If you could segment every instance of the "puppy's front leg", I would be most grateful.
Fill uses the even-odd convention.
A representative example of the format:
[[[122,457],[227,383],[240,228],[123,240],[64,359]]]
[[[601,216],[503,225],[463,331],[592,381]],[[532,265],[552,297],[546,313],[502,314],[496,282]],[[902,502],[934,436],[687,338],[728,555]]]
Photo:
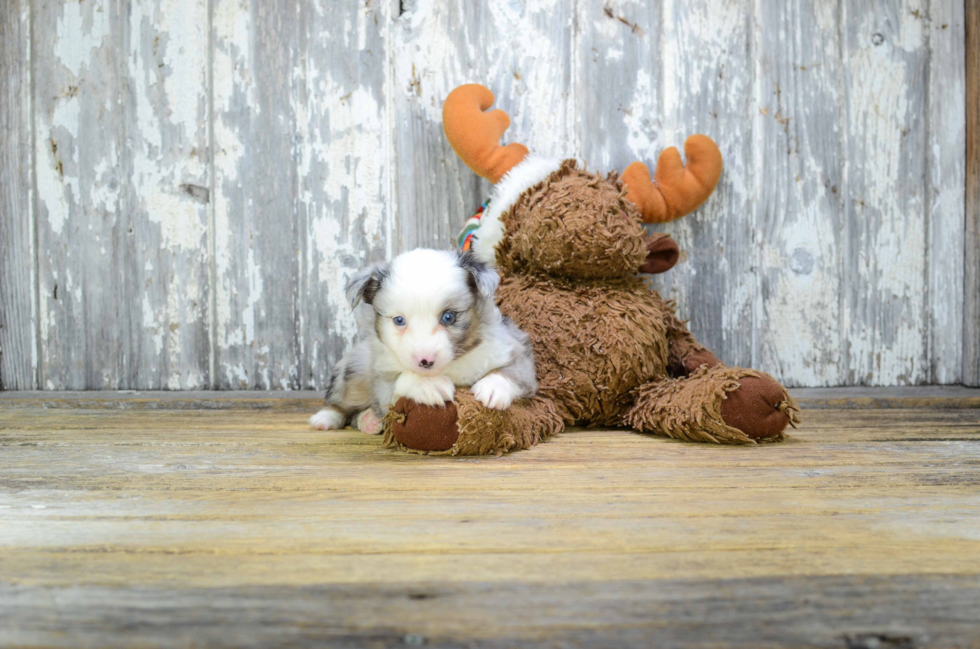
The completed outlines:
[[[455,387],[451,379],[443,375],[426,377],[410,372],[402,372],[395,383],[393,399],[396,400],[403,395],[419,404],[433,406],[441,406],[447,401],[452,400],[455,393]]]
[[[515,398],[522,396],[522,390],[515,381],[501,373],[494,372],[477,381],[471,388],[474,397],[487,408],[502,410],[506,409],[511,405]]]

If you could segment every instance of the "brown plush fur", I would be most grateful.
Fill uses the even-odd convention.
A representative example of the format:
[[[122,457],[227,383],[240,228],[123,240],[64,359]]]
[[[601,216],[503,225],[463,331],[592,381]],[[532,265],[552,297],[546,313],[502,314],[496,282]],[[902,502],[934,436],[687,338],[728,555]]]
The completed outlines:
[[[723,404],[730,395],[740,389],[742,380],[748,377],[758,378],[769,377],[756,371],[718,365],[712,368],[702,366],[687,377],[650,383],[637,390],[635,395],[636,403],[627,416],[627,422],[633,429],[687,441],[739,444],[749,444],[759,441],[782,441],[785,422],[769,436],[758,438],[728,424],[722,414]],[[792,423],[797,423],[796,407],[791,398],[787,395],[772,412],[788,417]]]
[[[497,261],[503,276],[497,299],[502,312],[513,319],[532,341],[538,366],[539,394],[554,402],[566,425],[593,426],[628,425],[643,431],[686,440],[741,444],[782,439],[782,429],[797,421],[795,407],[785,390],[765,374],[725,366],[699,343],[675,315],[673,302],[664,302],[656,291],[650,290],[636,273],[646,262],[648,247],[636,208],[624,198],[623,184],[612,174],[605,178],[579,169],[571,159],[541,183],[525,192],[502,217],[506,236],[497,248]],[[746,382],[752,385],[753,394],[733,394]],[[731,426],[727,419],[736,420],[746,431]]]
[[[613,173],[607,179],[577,168],[575,160],[566,160],[558,170],[541,183],[523,194],[502,217],[506,230],[505,238],[497,248],[497,261],[500,268],[515,273],[531,272],[569,279],[605,279],[634,277],[647,256],[643,229],[636,208],[625,199],[625,191]]]
[[[518,401],[505,411],[489,409],[483,406],[466,390],[457,390],[454,401],[441,408],[417,405],[402,397],[385,418],[384,447],[394,447],[413,453],[439,455],[501,455],[510,451],[526,449],[559,433],[562,428],[562,421],[551,401],[538,397]]]
[[[663,303],[636,276],[617,281],[586,280],[574,281],[542,276],[506,275],[498,289],[497,298],[501,311],[529,335],[535,354],[540,395],[553,400],[566,425],[623,425],[622,415],[632,402],[631,391],[652,378],[666,375],[668,352]]]
[[[638,272],[664,272],[676,263],[680,251],[666,233],[646,234],[641,222],[664,222],[688,214],[710,196],[720,177],[723,162],[716,144],[707,136],[693,135],[685,142],[686,164],[672,147],[661,154],[653,180],[643,163],[632,163],[623,174],[626,186],[614,172],[605,177],[580,168],[568,159],[542,182],[525,190],[500,217],[505,234],[494,250],[502,280],[496,296],[501,311],[529,335],[535,353],[540,393],[533,401],[516,402],[504,412],[483,409],[466,390],[457,390],[455,402],[444,408],[418,407],[401,399],[385,420],[385,444],[417,452],[451,454],[497,454],[530,446],[561,431],[563,425],[596,426],[630,426],[637,430],[689,441],[740,444],[782,440],[784,427],[797,423],[797,408],[783,387],[767,375],[752,370],[726,367],[689,332],[673,311],[675,307],[646,286]],[[449,141],[472,170],[496,182],[524,157],[522,145],[497,146],[497,142],[510,121],[502,111],[483,112],[493,103],[492,92],[481,86],[469,85],[454,90],[444,105],[444,124]]]
[[[646,236],[636,209],[626,198],[623,186],[614,173],[605,178],[578,168],[570,159],[544,181],[526,191],[502,217],[506,233],[495,251],[502,280],[496,296],[500,310],[528,334],[534,348],[539,386],[537,399],[516,403],[503,412],[482,408],[466,390],[458,390],[455,401],[445,409],[433,409],[400,402],[386,420],[385,444],[416,452],[460,455],[500,453],[527,448],[559,432],[563,426],[629,426],[637,430],[688,441],[740,444],[782,440],[785,427],[796,423],[798,410],[784,388],[767,375],[755,371],[726,367],[692,335],[674,313],[674,302],[666,302],[639,277],[638,269],[651,263],[650,252],[668,253],[659,258],[659,267],[670,267],[676,246],[666,235]]]

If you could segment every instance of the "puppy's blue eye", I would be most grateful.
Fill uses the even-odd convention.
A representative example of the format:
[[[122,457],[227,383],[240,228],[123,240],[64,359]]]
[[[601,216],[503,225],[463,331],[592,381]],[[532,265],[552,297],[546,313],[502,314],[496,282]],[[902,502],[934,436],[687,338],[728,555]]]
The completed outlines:
[[[454,323],[456,319],[456,314],[451,311],[447,311],[442,314],[441,323],[445,325],[450,325]]]
[[[393,321],[395,325],[400,327],[405,325],[406,321],[404,317],[400,316],[393,317]]]

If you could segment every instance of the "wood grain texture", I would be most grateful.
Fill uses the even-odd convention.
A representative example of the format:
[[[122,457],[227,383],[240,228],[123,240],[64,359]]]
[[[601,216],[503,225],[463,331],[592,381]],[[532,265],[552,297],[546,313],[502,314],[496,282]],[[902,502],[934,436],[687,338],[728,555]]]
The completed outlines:
[[[263,417],[292,412],[290,417],[314,412],[322,402],[322,394],[315,391],[178,391],[115,393],[108,391],[83,391],[64,393],[45,391],[6,392],[0,399],[4,410],[19,411],[9,415],[21,422],[37,422],[54,415],[45,411],[72,410],[80,420],[98,422],[99,410],[139,411],[162,411],[151,416],[172,425],[180,426],[179,411],[234,411],[237,416],[245,416],[247,411],[267,410]],[[846,428],[849,420],[866,428],[876,428],[876,433],[888,437],[888,430],[907,430],[924,421],[938,421],[947,427],[952,420],[968,423],[971,412],[957,414],[949,411],[970,411],[980,409],[980,390],[961,386],[916,386],[904,388],[796,388],[790,393],[801,402],[802,409],[835,410],[837,414],[821,413],[813,423],[806,414],[807,422],[824,431],[830,427]],[[219,413],[193,415],[208,425],[219,419]],[[848,411],[899,410],[903,412],[888,415],[879,413],[863,414]],[[888,417],[908,418],[908,425],[896,426]],[[864,430],[854,438],[867,438],[868,431]],[[630,434],[627,429],[616,429],[616,434]],[[112,418],[101,425],[113,428]],[[568,428],[568,432],[577,434],[582,429]],[[944,431],[938,428],[933,434],[941,437]],[[230,421],[234,427],[239,419],[235,417]],[[191,399],[184,395],[193,395],[200,398]],[[869,422],[886,422],[873,426]]]
[[[440,648],[547,647],[705,647],[815,647],[867,649],[882,647],[975,647],[977,632],[971,614],[980,604],[976,578],[942,575],[883,577],[842,575],[829,577],[773,578],[738,580],[625,580],[608,583],[574,582],[543,584],[506,582],[389,584],[292,587],[246,586],[237,588],[173,589],[90,587],[85,589],[0,587],[10,623],[0,636],[12,646],[37,642],[47,646],[96,647],[116,646],[303,647],[385,647],[421,645]],[[59,633],[69,624],[72,630],[70,646]],[[235,623],[215,624],[213,620],[232,618]]]
[[[906,646],[971,646],[980,639],[975,613],[980,583],[980,504],[976,497],[980,442],[980,412],[973,410],[815,410],[786,443],[755,448],[692,445],[616,431],[574,431],[529,451],[498,458],[427,458],[381,449],[379,438],[348,430],[325,434],[307,429],[304,413],[240,411],[154,411],[0,410],[0,615],[9,622],[0,631],[3,644],[94,646],[182,646],[189,643],[303,646],[332,640],[352,646],[386,646],[412,633],[437,646],[562,645],[644,646],[683,645],[710,638],[719,646],[844,646],[844,636],[910,637]]]
[[[295,86],[302,83],[298,45],[300,23],[296,3],[231,0],[214,0],[212,25],[214,188],[213,223],[214,230],[215,320],[213,352],[216,371],[214,386],[220,389],[281,389],[298,387],[301,369],[299,303],[303,238],[298,218],[297,107],[293,100]]]
[[[837,385],[843,383],[841,296],[847,285],[841,274],[843,230],[846,226],[842,215],[844,166],[840,121],[842,62],[839,6],[830,3],[776,1],[763,3],[754,45],[759,51],[754,57],[756,111],[752,118],[756,151],[752,163],[761,199],[746,217],[752,227],[761,286],[755,300],[757,337],[760,342],[758,365],[775,376],[793,375],[793,385]]]
[[[579,4],[578,24],[586,27],[578,40],[578,103],[583,158],[601,171],[622,170],[636,159],[654,169],[658,154],[669,145],[682,149],[686,136],[704,132],[718,142],[725,158],[725,171],[716,193],[695,214],[657,229],[670,232],[683,250],[681,263],[668,273],[653,279],[653,285],[669,299],[677,299],[679,312],[704,344],[718,352],[727,364],[749,366],[755,365],[753,303],[757,286],[752,269],[757,265],[748,189],[753,183],[751,132],[746,118],[751,114],[752,78],[751,50],[752,6],[745,2],[665,3],[620,2]]]
[[[535,0],[524,3],[475,3],[458,0],[444,2],[423,0],[403,3],[405,12],[394,22],[392,64],[392,122],[395,138],[396,190],[395,198],[399,226],[396,250],[406,250],[418,247],[453,248],[462,224],[489,195],[490,185],[467,169],[447,143],[442,129],[442,101],[455,86],[465,83],[484,83],[496,94],[496,106],[509,114],[512,123],[503,141],[520,142],[542,155],[558,157],[574,156],[577,152],[572,135],[571,49],[573,22],[570,3]]]
[[[661,51],[664,136],[659,147],[674,145],[681,149],[684,139],[693,133],[706,133],[717,141],[725,159],[725,171],[713,197],[693,214],[666,226],[687,255],[685,261],[664,277],[664,292],[677,302],[682,319],[690,319],[689,327],[708,348],[720,351],[724,363],[735,366],[760,367],[760,359],[756,336],[759,318],[755,310],[757,295],[758,240],[748,188],[755,186],[752,137],[753,92],[752,51],[753,7],[744,2],[703,0],[696,2],[675,2],[664,4]],[[688,50],[702,53],[697,56],[687,56]]]
[[[964,240],[965,186],[965,158],[960,158],[964,153],[966,103],[957,99],[966,95],[964,3],[933,0],[929,6],[929,14],[924,26],[927,32],[929,55],[928,84],[928,129],[926,155],[927,240],[928,278],[926,323],[929,328],[929,349],[930,369],[925,381],[932,383],[957,383],[961,378],[964,353],[968,354],[964,328],[964,278],[966,258],[959,242]]]
[[[963,357],[963,384],[980,387],[980,0],[966,0],[965,6],[966,92],[966,175],[964,258]]]
[[[515,2],[223,0],[49,3],[5,2],[4,62],[19,73],[4,75],[4,118],[35,127],[4,129],[3,241],[0,305],[0,380],[5,389],[322,389],[331,366],[356,334],[341,290],[346,279],[362,266],[416,246],[447,247],[490,189],[457,159],[442,134],[441,103],[453,86],[470,81],[488,84],[513,121],[505,137],[551,157],[580,157],[593,170],[620,170],[635,159],[653,164],[660,151],[702,131],[720,143],[726,166],[718,190],[697,213],[663,227],[681,243],[683,261],[653,284],[678,305],[696,335],[728,363],[760,368],[792,386],[980,384],[980,313],[977,128],[967,128],[966,82],[966,10],[958,0],[897,0],[888,3],[744,0],[716,2]],[[34,22],[33,58],[23,38]],[[964,133],[974,161],[967,167]]]
[[[298,210],[303,246],[299,300],[300,370],[299,385],[306,389],[325,389],[333,366],[356,338],[356,325],[343,288],[350,276],[369,264],[390,258],[394,249],[396,227],[391,194],[393,137],[388,119],[390,37],[392,2],[299,3],[300,24],[298,77],[293,98],[297,116]]]
[[[71,392],[45,391],[20,391],[0,393],[0,408],[155,410],[221,410],[248,409],[305,412],[315,411],[322,406],[323,392],[314,390],[292,391],[200,391],[97,391],[75,391]],[[886,387],[794,388],[789,392],[802,409],[980,409],[980,389],[957,386],[910,386],[906,387]]]
[[[288,389],[324,387],[331,368],[356,335],[356,327],[343,292],[344,283],[357,270],[391,255],[393,235],[389,194],[389,137],[387,121],[388,4],[216,1],[214,17],[215,165],[215,256],[217,283],[215,345],[216,387],[222,389]]]
[[[94,0],[71,3],[34,3],[35,126],[40,332],[40,385],[46,389],[190,388],[208,385],[207,141],[206,137],[207,3],[203,0],[177,4],[168,0],[125,6]]]
[[[845,109],[843,129],[844,153],[848,171],[844,187],[844,240],[843,275],[848,277],[843,298],[844,346],[847,384],[913,384],[929,382],[928,327],[926,323],[928,262],[927,253],[926,141],[928,60],[927,51],[927,9],[914,0],[884,4],[855,1],[843,4],[842,24]]]
[[[37,352],[36,343],[35,278],[31,109],[30,6],[26,0],[4,0],[0,5],[0,390],[29,390],[36,387]]]

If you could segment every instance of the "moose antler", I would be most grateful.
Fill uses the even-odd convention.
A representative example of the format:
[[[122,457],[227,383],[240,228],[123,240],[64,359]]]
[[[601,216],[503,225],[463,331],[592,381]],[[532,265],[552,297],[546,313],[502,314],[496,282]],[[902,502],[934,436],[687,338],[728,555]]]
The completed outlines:
[[[621,179],[627,187],[626,198],[637,206],[645,223],[663,223],[677,219],[693,211],[707,199],[716,187],[722,170],[722,157],[716,144],[709,137],[702,135],[692,135],[685,142],[684,147],[688,165],[684,165],[676,148],[672,147],[664,150],[659,157],[653,182],[646,166],[640,162],[632,162],[622,174]]]
[[[509,116],[502,110],[483,112],[494,104],[494,95],[490,90],[480,84],[467,84],[455,88],[445,100],[443,108],[443,125],[447,139],[461,160],[475,173],[496,183],[528,154],[528,149],[522,144],[513,143],[503,147],[498,142],[510,124]]]

